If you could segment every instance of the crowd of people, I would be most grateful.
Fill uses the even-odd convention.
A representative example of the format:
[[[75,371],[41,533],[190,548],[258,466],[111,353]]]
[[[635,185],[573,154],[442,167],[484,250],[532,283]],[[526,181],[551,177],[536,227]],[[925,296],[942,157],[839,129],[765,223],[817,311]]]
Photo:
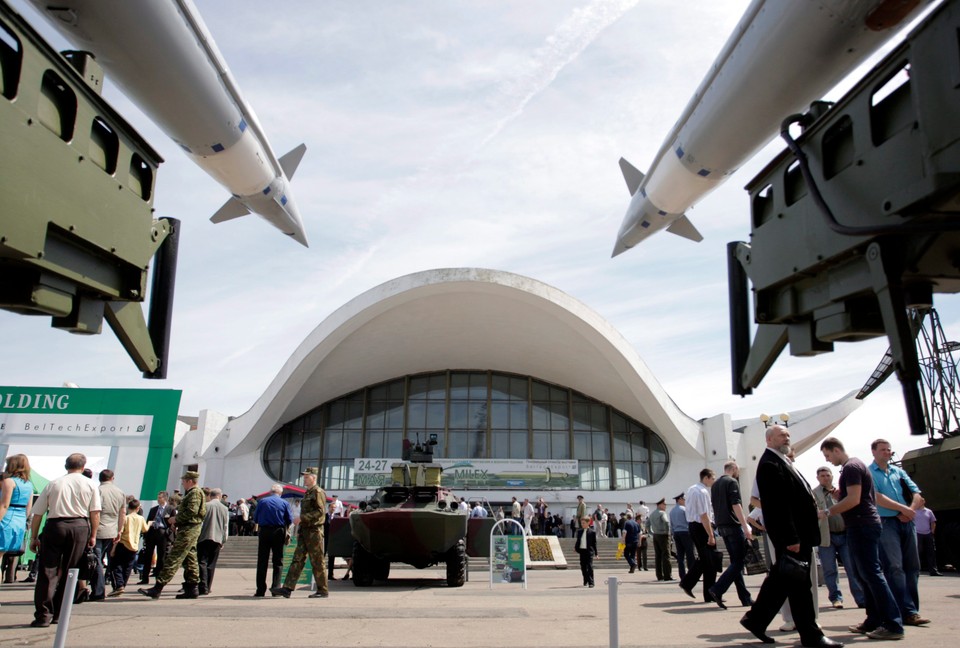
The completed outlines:
[[[906,627],[931,623],[921,615],[918,581],[921,568],[938,577],[933,539],[936,520],[910,476],[891,463],[892,447],[884,438],[873,441],[871,465],[847,454],[841,441],[831,436],[819,447],[827,463],[818,469],[814,488],[795,466],[788,427],[775,425],[766,428],[766,450],[760,458],[749,496],[741,493],[740,468],[735,461],[727,461],[719,478],[709,467],[700,471],[698,481],[672,499],[676,502],[668,514],[666,498],[657,501],[652,512],[642,501],[617,514],[600,504],[591,508],[579,494],[575,513],[567,523],[560,512],[551,512],[544,498],[517,500],[492,512],[488,503],[460,498],[460,508],[471,517],[511,519],[528,534],[565,536],[569,525],[585,587],[594,587],[593,559],[598,555],[598,538],[618,538],[630,573],[648,569],[648,546],[653,545],[656,580],[673,581],[671,556],[676,557],[680,589],[690,598],[702,580],[702,601],[727,609],[726,594],[732,585],[742,606],[749,608],[739,623],[763,643],[774,643],[766,631],[778,613],[783,616],[782,632],[797,631],[803,646],[842,646],[824,635],[818,620],[817,570],[813,552],[818,551],[829,605],[841,609],[845,603],[838,576],[842,564],[852,599],[867,617],[848,631],[879,640],[903,639]],[[114,471],[103,469],[95,478],[80,452],[66,457],[65,475],[53,480],[35,497],[28,458],[21,454],[7,457],[0,493],[0,553],[21,553],[27,544],[37,555],[29,580],[35,580],[33,627],[45,627],[59,620],[68,569],[80,567],[75,604],[123,595],[132,577],[138,577],[141,594],[156,599],[182,566],[185,584],[175,598],[190,599],[211,594],[219,553],[229,535],[258,535],[258,554],[254,596],[291,597],[308,557],[313,565],[325,565],[314,571],[316,598],[328,598],[334,560],[325,556],[324,543],[332,519],[348,513],[336,495],[329,500],[318,484],[317,468],[303,470],[305,492],[295,504],[284,498],[284,487],[275,483],[266,496],[231,501],[219,488],[199,488],[199,473],[187,469],[181,477],[181,490],[157,493],[157,502],[144,517],[140,500],[116,487]],[[756,597],[746,587],[743,575],[748,556],[757,546],[756,532],[766,544],[767,575]],[[296,536],[295,551],[283,582],[283,548]],[[725,570],[718,542],[720,538],[728,555]],[[835,487],[833,467],[843,467]]]

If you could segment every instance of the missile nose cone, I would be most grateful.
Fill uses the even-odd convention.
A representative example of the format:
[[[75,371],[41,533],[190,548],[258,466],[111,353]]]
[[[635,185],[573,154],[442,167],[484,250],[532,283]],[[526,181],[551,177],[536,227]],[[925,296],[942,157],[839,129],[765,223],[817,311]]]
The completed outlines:
[[[287,201],[284,206],[284,210],[289,220],[292,231],[287,232],[289,236],[305,247],[309,248],[309,244],[305,232],[302,219],[296,204],[288,192],[287,197]]]
[[[611,258],[613,258],[621,254],[630,248],[630,246],[627,246],[622,240],[618,238],[612,251]]]

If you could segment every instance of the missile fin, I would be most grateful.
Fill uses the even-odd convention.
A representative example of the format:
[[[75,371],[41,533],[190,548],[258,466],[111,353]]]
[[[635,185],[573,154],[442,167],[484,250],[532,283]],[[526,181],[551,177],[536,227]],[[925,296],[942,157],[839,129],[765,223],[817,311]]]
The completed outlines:
[[[305,144],[301,144],[284,155],[278,160],[280,165],[288,179],[292,179],[305,153],[306,149]]]
[[[635,194],[644,179],[644,174],[637,169],[629,162],[624,158],[620,158],[619,164],[631,196]]]
[[[241,217],[250,213],[250,212],[241,202],[236,199],[231,197],[210,219],[212,223],[219,223]]]
[[[689,219],[684,215],[681,216],[675,220],[667,227],[667,231],[679,236],[686,238],[695,242],[703,241],[703,237]]]

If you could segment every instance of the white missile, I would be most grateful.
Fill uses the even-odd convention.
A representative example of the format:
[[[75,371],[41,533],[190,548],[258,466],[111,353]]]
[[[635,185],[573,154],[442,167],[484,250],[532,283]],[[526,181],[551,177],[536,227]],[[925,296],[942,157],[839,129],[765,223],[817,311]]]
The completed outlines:
[[[55,4],[44,0],[31,0],[41,14],[77,48],[91,52],[113,81],[202,169],[233,194],[211,219],[215,224],[253,212],[303,245],[308,246],[300,214],[293,199],[289,183],[306,149],[303,144],[277,159],[251,107],[246,102],[192,0],[58,0]]]
[[[618,233],[612,256],[616,256],[663,229],[698,242],[703,237],[685,215],[687,209],[723,182],[778,133],[783,118],[807,109],[882,45],[933,0],[753,0],[663,144],[646,175],[621,158],[620,165],[632,198]]]

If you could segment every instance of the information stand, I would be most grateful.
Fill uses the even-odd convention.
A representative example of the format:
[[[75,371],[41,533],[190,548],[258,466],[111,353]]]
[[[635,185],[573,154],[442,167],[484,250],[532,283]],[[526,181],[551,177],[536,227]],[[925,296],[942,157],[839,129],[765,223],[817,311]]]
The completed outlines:
[[[518,583],[522,584],[523,589],[527,589],[527,545],[524,527],[517,521],[513,519],[505,519],[496,522],[490,531],[490,588],[492,589],[495,583],[507,584]],[[505,535],[505,530],[510,524],[515,525],[519,531],[520,535]]]

